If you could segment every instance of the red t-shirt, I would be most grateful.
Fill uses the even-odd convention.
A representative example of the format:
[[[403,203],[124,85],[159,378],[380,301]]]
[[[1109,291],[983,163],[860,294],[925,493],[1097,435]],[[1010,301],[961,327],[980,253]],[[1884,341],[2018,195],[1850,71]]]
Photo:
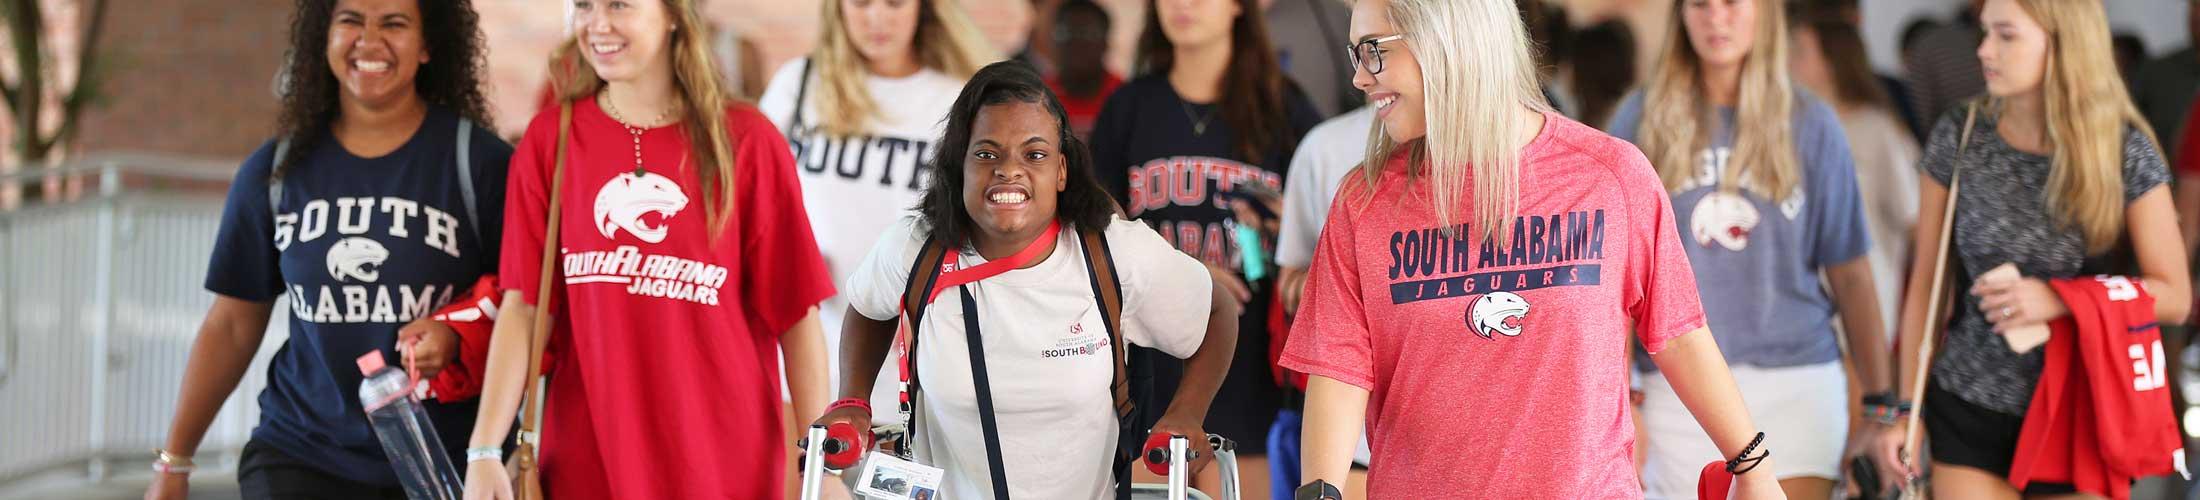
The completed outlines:
[[[1643,494],[1631,459],[1634,443],[1628,405],[1627,343],[1631,323],[1648,350],[1660,351],[1669,340],[1707,324],[1663,185],[1641,153],[1630,144],[1555,114],[1546,114],[1547,126],[1521,153],[1518,219],[1503,247],[1483,243],[1481,227],[1448,235],[1440,230],[1424,181],[1407,182],[1402,154],[1391,161],[1373,187],[1350,177],[1336,196],[1312,263],[1309,283],[1281,363],[1287,368],[1368,389],[1367,431],[1372,449],[1368,498],[1638,498]],[[1459,228],[1474,225],[1464,215]]]
[[[738,184],[733,215],[713,242],[708,237],[700,178],[679,124],[646,130],[640,138],[647,174],[636,177],[633,137],[589,99],[575,104],[562,197],[559,320],[550,347],[560,362],[548,385],[541,453],[545,488],[556,498],[780,498],[783,488],[785,441],[780,415],[779,336],[833,291],[805,214],[789,149],[775,127],[749,104],[730,105],[725,114]],[[553,167],[559,112],[549,108],[532,121],[511,164],[502,269],[505,286],[533,302],[539,279],[548,178]]]
[[[1047,82],[1050,89],[1060,101],[1071,123],[1073,132],[1082,137],[1089,137],[1095,121],[1107,99],[1124,81],[1111,73],[1107,73],[1098,92],[1090,98],[1078,98],[1066,93],[1058,78],[1050,78]]]

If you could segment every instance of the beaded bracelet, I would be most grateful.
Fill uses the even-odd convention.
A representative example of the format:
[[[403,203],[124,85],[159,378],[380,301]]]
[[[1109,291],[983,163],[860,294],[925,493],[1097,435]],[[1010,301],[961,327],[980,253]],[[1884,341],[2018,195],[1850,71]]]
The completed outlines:
[[[1727,461],[1726,466],[1727,472],[1737,475],[1751,471],[1765,459],[1769,456],[1769,450],[1764,450],[1754,457],[1749,456],[1761,444],[1765,437],[1764,432],[1758,432],[1749,445],[1744,448],[1736,457]],[[1741,465],[1745,463],[1749,465],[1745,468]]]

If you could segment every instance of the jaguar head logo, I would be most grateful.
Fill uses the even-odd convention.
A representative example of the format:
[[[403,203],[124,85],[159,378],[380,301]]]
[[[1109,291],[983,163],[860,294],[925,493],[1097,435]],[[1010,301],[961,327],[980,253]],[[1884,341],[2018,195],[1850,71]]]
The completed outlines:
[[[1699,245],[1710,246],[1714,243],[1731,251],[1740,251],[1747,248],[1751,231],[1760,221],[1760,213],[1750,201],[1738,193],[1713,192],[1707,194],[1696,203],[1690,215],[1691,234]]]
[[[618,174],[599,191],[594,203],[594,225],[605,238],[611,238],[621,230],[625,230],[646,243],[659,243],[665,239],[670,219],[688,204],[689,199],[673,180],[653,172],[640,175]]]
[[[336,242],[331,246],[325,259],[328,270],[332,277],[339,282],[359,281],[364,282],[375,282],[379,276],[379,270],[390,255],[388,250],[380,243],[372,239],[361,237],[349,237]]]
[[[1530,311],[1530,304],[1523,298],[1514,293],[1501,291],[1488,293],[1479,298],[1470,306],[1467,320],[1470,327],[1478,335],[1486,339],[1495,340],[1493,334],[1500,334],[1510,337],[1518,336],[1522,333],[1525,317]]]

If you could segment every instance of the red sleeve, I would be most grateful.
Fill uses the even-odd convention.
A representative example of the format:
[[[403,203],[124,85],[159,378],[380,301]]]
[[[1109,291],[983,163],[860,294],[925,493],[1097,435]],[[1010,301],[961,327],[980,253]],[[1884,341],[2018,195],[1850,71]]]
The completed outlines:
[[[1646,351],[1653,354],[1662,351],[1667,341],[1705,326],[1706,322],[1691,266],[1679,239],[1669,198],[1648,162],[1639,151],[1627,146],[1620,156],[1625,160],[1617,170],[1625,199],[1626,210],[1622,222],[1629,237],[1625,275],[1623,304]]]
[[[1375,385],[1372,340],[1357,266],[1355,215],[1347,203],[1360,197],[1358,187],[1365,184],[1348,182],[1333,200],[1329,215],[1317,244],[1301,303],[1279,363],[1283,368],[1311,375],[1322,376],[1372,391]]]
[[[739,105],[729,110],[728,128],[737,143],[734,147],[741,179],[735,217],[741,218],[741,264],[743,268],[740,297],[752,310],[764,331],[773,336],[783,333],[814,307],[836,292],[809,223],[789,146],[773,125],[752,106]]]
[[[449,403],[473,399],[480,394],[486,370],[488,353],[496,316],[498,288],[496,275],[485,275],[466,293],[435,312],[432,318],[449,326],[459,337],[458,351],[455,362],[449,364],[430,381],[433,396],[439,401]]]
[[[544,242],[548,185],[547,180],[553,167],[560,115],[558,108],[550,107],[537,114],[528,127],[516,149],[508,168],[504,229],[499,269],[503,290],[520,292],[524,301],[531,304],[536,301],[536,288],[540,278],[541,254]]]

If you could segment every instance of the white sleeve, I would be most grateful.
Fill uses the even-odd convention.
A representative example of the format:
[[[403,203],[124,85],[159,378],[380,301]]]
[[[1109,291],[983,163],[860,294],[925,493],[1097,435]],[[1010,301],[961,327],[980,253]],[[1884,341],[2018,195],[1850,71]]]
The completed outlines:
[[[758,109],[785,134],[790,123],[800,88],[801,75],[808,61],[808,57],[799,57],[782,64],[772,76],[765,90],[757,102]]]
[[[851,271],[841,292],[852,308],[867,318],[880,321],[891,320],[900,314],[901,296],[907,286],[909,271],[917,250],[922,246],[925,235],[918,231],[919,221],[915,215],[903,217],[887,229],[857,267]]]
[[[1307,140],[1300,144],[1289,166],[1285,187],[1275,261],[1279,266],[1301,268],[1309,267],[1324,219],[1329,193],[1318,192],[1325,189],[1319,175],[1321,156],[1319,149],[1325,144],[1319,140]],[[1310,132],[1309,139],[1317,136]]]
[[[1209,317],[1212,282],[1211,275],[1202,263],[1168,244],[1146,224],[1117,218],[1105,232],[1123,292],[1123,335],[1129,343],[1157,349],[1179,358],[1187,358],[1197,351],[1204,340]]]

